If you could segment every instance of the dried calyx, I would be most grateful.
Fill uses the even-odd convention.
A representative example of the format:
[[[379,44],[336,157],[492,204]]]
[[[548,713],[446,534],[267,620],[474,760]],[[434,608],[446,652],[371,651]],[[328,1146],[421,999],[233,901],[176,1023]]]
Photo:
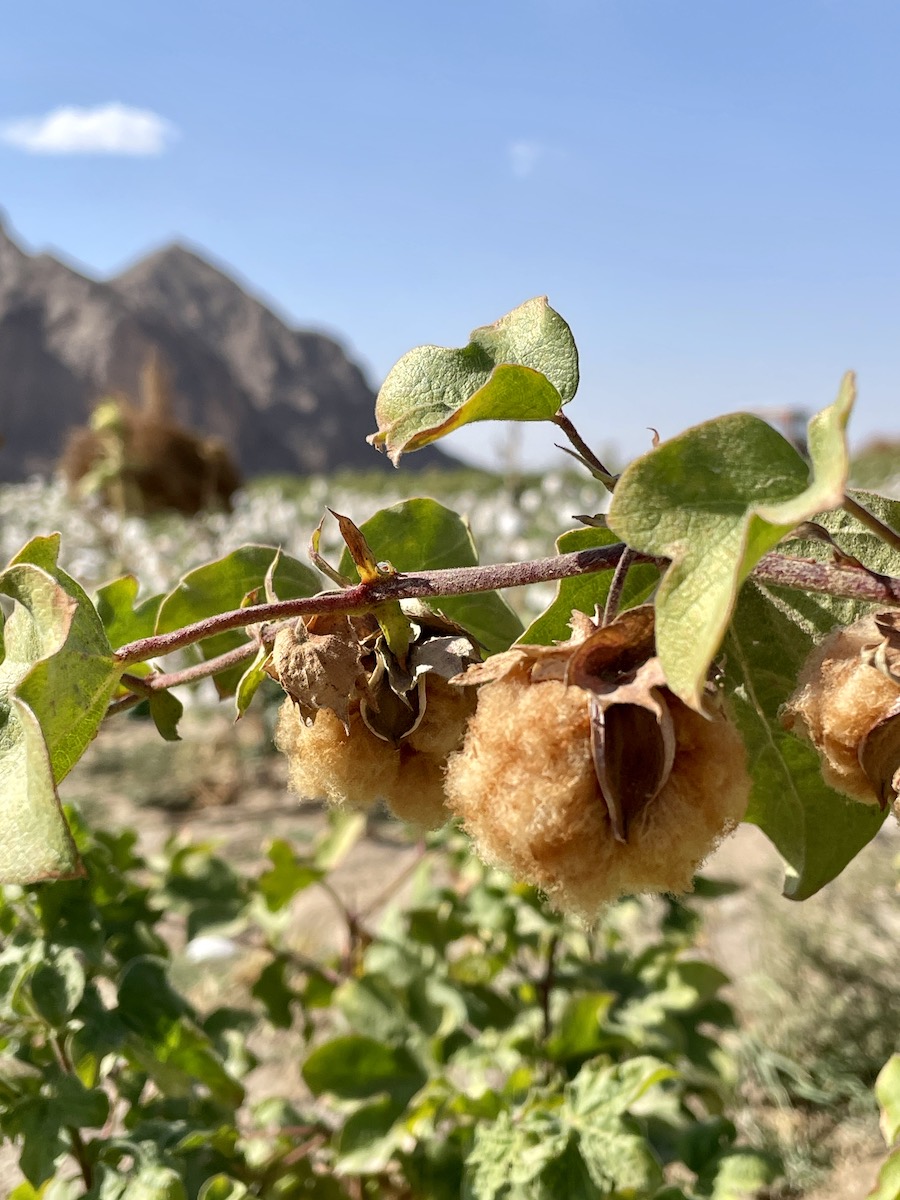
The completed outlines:
[[[782,720],[787,729],[807,737],[820,752],[823,777],[832,787],[857,800],[885,808],[898,801],[900,790],[900,612],[889,610],[864,617],[848,627],[835,630],[815,648],[802,669],[795,692],[785,707]]]
[[[520,645],[468,670],[456,684],[483,684],[462,751],[451,758],[447,778],[448,800],[486,858],[547,891],[556,904],[591,917],[604,904],[629,891],[689,891],[697,865],[742,817],[750,791],[742,741],[725,716],[716,689],[710,686],[704,715],[689,709],[668,689],[661,664],[655,653],[653,607],[631,608],[606,627],[581,613],[573,613],[571,640],[555,646]]]
[[[481,659],[475,643],[458,625],[412,601],[391,613],[391,629],[398,630],[398,618],[403,621],[402,654],[389,646],[384,624],[374,615],[317,615],[278,632],[272,654],[271,671],[287,694],[275,741],[289,756],[292,786],[300,795],[366,807],[382,798],[402,818],[431,826],[447,818],[443,806],[443,767],[448,754],[460,744],[473,702],[448,686],[447,680]]]

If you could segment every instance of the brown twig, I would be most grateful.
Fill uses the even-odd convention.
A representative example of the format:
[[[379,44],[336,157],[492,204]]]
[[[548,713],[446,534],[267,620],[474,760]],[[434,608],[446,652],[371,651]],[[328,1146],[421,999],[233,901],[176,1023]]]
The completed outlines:
[[[115,657],[124,666],[164,655],[217,634],[251,625],[318,613],[362,613],[387,601],[460,595],[530,585],[611,568],[617,563],[625,547],[618,544],[529,561],[425,571],[415,574],[401,574],[310,597],[249,606],[213,616],[172,632],[155,635],[126,644],[117,651]],[[650,557],[635,554],[636,562],[656,561]]]
[[[66,1125],[65,1128],[70,1140],[72,1154],[78,1165],[85,1186],[89,1192],[93,1185],[93,1165],[88,1154],[87,1146],[82,1137],[79,1129],[73,1125]],[[61,1069],[68,1074],[75,1076],[74,1067],[69,1056],[64,1042],[61,1036],[55,1034],[50,1040],[54,1054]]]
[[[471,593],[581,575],[616,568],[627,547],[620,544],[522,563],[497,564],[403,575],[309,598],[248,607],[213,617],[169,634],[159,635],[131,643],[116,652],[120,662],[132,663],[167,653],[229,629],[319,612],[361,612],[387,600],[428,598]],[[770,552],[757,564],[750,577],[761,583],[900,608],[900,579],[841,564],[832,564]],[[258,639],[183,670],[140,677],[124,675],[122,682],[139,681],[140,693],[115,701],[109,714],[130,708],[147,694],[203,679],[247,661],[256,654],[260,640],[267,645],[273,640],[277,624],[261,628]],[[634,552],[633,563],[653,562],[664,568],[666,561]]]
[[[593,475],[612,493],[617,478],[613,473],[609,472],[588,444],[583,439],[567,416],[560,410],[552,418],[554,422],[563,432],[578,452],[578,456],[588,467]]]
[[[628,572],[635,560],[633,551],[626,547],[621,556],[616,566],[607,596],[601,623],[605,626],[615,619],[618,612],[625,583]]]

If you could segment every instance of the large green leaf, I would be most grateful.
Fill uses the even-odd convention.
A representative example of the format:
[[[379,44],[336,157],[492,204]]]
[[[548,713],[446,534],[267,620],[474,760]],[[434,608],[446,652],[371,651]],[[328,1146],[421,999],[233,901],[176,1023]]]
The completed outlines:
[[[3,630],[0,686],[0,882],[19,884],[80,874],[79,857],[60,809],[56,787],[88,746],[102,720],[119,674],[99,617],[82,589],[56,563],[60,539],[56,536],[32,540],[0,575],[0,592],[15,602]]]
[[[55,780],[58,784],[75,764],[97,732],[121,671],[112,656],[112,651],[99,616],[83,589],[57,565],[60,536],[33,539],[13,560],[0,579],[0,590],[19,602],[7,624],[6,671],[23,672],[15,689],[17,697],[31,708],[40,724],[49,752]],[[72,613],[62,638],[61,607],[68,600]]]
[[[702,424],[664,443],[629,466],[616,486],[608,518],[610,528],[635,549],[672,560],[657,593],[656,642],[671,690],[699,711],[707,671],[726,631],[740,586],[761,557],[799,523],[842,502],[850,462],[844,432],[855,395],[852,375],[845,377],[838,399],[809,422],[809,449],[813,467],[811,479],[806,462],[784,438],[759,418],[746,414],[733,414]]]
[[[368,439],[378,448],[385,448],[395,465],[403,452],[415,450],[470,422],[489,420],[548,421],[574,396],[578,383],[578,356],[568,324],[549,306],[546,297],[537,297],[518,307],[492,325],[474,330],[467,346],[458,350],[426,345],[410,351],[390,370],[376,401],[377,432]]]
[[[603,610],[614,574],[612,569],[563,579],[559,582],[557,596],[544,612],[526,629],[518,642],[548,645],[556,641],[566,641],[571,634],[568,625],[573,609],[592,615],[597,608]],[[645,602],[649,598],[659,581],[659,571],[653,564],[640,564],[630,567],[621,596],[619,609],[623,610]],[[557,549],[560,554],[597,548],[613,544],[619,540],[610,530],[597,527],[586,527],[565,532],[557,540]]]
[[[246,545],[219,559],[188,572],[162,603],[156,625],[156,633],[170,632],[214,615],[240,607],[247,596],[258,591],[263,600],[267,573],[278,555],[271,578],[275,593],[281,601],[313,595],[320,589],[321,581],[312,569],[274,547],[262,545]],[[246,634],[240,630],[218,634],[199,643],[199,653],[207,660],[246,644]],[[215,675],[215,683],[220,696],[232,695],[245,671],[243,665]]]
[[[342,1099],[371,1099],[384,1092],[399,1103],[404,1103],[426,1083],[427,1076],[422,1067],[406,1049],[388,1045],[365,1036],[349,1035],[332,1039],[317,1048],[306,1060],[302,1069],[303,1078],[315,1096],[327,1091]]]
[[[477,565],[478,557],[468,524],[458,514],[429,498],[414,498],[378,511],[359,528],[379,560],[388,560],[400,573]],[[437,598],[431,603],[471,633],[492,653],[506,649],[522,632],[521,623],[506,602],[496,591]],[[351,579],[355,571],[349,552],[345,551],[338,570]]]
[[[53,878],[71,878],[81,873],[77,851],[61,812],[48,753],[38,721],[29,708],[13,696],[4,693],[5,684],[0,682],[0,851],[0,882],[22,884]]]

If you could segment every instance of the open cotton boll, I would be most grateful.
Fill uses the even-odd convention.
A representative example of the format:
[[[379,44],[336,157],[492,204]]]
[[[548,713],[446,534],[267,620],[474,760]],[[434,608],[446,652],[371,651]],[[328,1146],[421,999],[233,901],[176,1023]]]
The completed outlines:
[[[878,623],[879,618],[891,619],[892,614],[872,614],[848,627],[834,630],[812,651],[801,672],[795,692],[786,705],[781,720],[788,730],[809,739],[820,753],[822,776],[830,786],[861,803],[885,805],[897,797],[890,781],[900,764],[900,741],[894,753],[876,753],[872,733],[879,727],[888,734],[886,724],[900,709],[900,686],[887,672],[891,665],[882,658],[883,670],[876,665],[878,648],[883,650],[888,641]]]
[[[628,893],[687,893],[698,867],[724,836],[733,831],[746,809],[751,789],[743,743],[734,727],[717,707],[709,719],[690,710],[666,690],[677,745],[672,769],[661,791],[634,817],[626,842],[615,838],[591,753],[589,698],[582,689],[556,680],[531,682],[527,670],[517,670],[480,688],[476,713],[470,722],[463,749],[449,760],[446,786],[449,807],[461,820],[483,858],[542,890],[558,908],[592,920],[605,905]]]
[[[349,732],[331,709],[321,708],[310,725],[305,722],[296,704],[288,697],[283,704],[276,731],[276,746],[288,757],[290,786],[301,798],[322,798],[333,804],[366,809],[383,800],[397,817],[425,828],[437,828],[448,819],[444,793],[444,770],[448,754],[462,744],[466,723],[476,703],[473,694],[450,687],[441,677],[428,675],[425,685],[426,708],[418,727],[396,746],[378,737],[364,723],[357,704],[350,709]]]

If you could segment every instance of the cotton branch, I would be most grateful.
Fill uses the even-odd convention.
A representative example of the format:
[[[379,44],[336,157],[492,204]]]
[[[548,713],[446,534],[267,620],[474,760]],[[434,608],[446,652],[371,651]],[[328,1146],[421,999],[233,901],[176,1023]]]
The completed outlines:
[[[615,567],[625,547],[618,543],[610,546],[580,551],[531,561],[426,571],[415,574],[396,574],[376,581],[304,598],[250,606],[217,615],[175,631],[138,640],[121,647],[116,653],[117,662],[125,666],[166,654],[214,635],[234,629],[318,613],[361,613],[387,601],[460,595],[528,585],[582,575]],[[653,558],[637,555],[635,562],[654,562]]]
[[[380,603],[405,599],[431,599],[521,586],[615,569],[627,551],[634,564],[653,563],[664,569],[668,562],[630,551],[623,543],[530,561],[400,574],[311,597],[247,607],[217,615],[172,632],[141,639],[121,647],[115,654],[122,667],[158,657],[222,632],[255,625],[257,635],[244,646],[179,671],[138,677],[124,674],[121,681],[141,696],[208,677],[252,659],[261,644],[270,645],[279,623],[293,617],[324,613],[356,613],[369,611]],[[900,608],[900,579],[878,574],[863,568],[801,559],[770,552],[756,567],[750,577],[763,584]],[[116,702],[126,708],[128,701]]]

